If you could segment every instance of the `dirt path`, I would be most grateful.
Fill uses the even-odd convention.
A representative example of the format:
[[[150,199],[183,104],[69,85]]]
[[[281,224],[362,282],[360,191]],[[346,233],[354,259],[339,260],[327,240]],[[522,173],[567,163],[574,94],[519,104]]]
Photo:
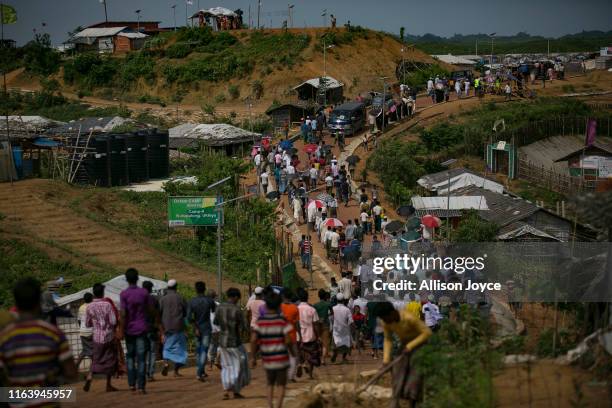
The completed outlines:
[[[220,371],[215,368],[207,371],[209,375],[207,382],[201,383],[195,380],[195,368],[191,367],[181,370],[185,377],[175,378],[171,374],[167,377],[156,376],[156,381],[147,384],[147,396],[132,396],[128,389],[126,378],[116,380],[115,385],[121,391],[109,394],[104,392],[104,380],[95,381],[90,392],[85,394],[79,386],[76,391],[79,406],[92,408],[103,407],[126,407],[138,404],[142,406],[149,405],[163,406],[170,405],[183,408],[196,407],[233,408],[254,408],[267,407],[265,377],[264,371],[260,364],[252,373],[252,379],[251,384],[243,389],[242,393],[246,399],[222,401],[223,391],[220,380]],[[318,383],[326,381],[349,381],[356,378],[361,371],[376,369],[380,366],[381,361],[372,359],[365,351],[363,355],[353,355],[351,363],[328,365],[315,369],[315,380],[308,380],[305,376],[288,385],[286,397],[286,407],[299,407],[299,397]]]
[[[5,217],[1,222],[2,228],[35,240],[54,243],[79,257],[95,261],[121,271],[129,267],[135,267],[144,275],[162,279],[166,273],[170,277],[185,282],[192,282],[203,279],[211,287],[216,287],[217,281],[215,274],[207,272],[170,254],[155,249],[142,240],[113,230],[92,220],[76,214],[70,209],[53,203],[51,199],[58,191],[62,194],[70,194],[70,189],[61,189],[55,181],[40,179],[31,179],[13,183],[0,183],[0,211]],[[228,280],[223,280],[224,287],[232,283]]]

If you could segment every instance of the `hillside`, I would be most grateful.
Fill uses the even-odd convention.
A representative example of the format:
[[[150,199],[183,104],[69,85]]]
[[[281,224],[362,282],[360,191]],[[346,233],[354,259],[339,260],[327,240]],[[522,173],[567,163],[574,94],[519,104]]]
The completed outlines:
[[[174,33],[167,33],[150,41],[146,50],[122,56],[100,56],[96,54],[82,54],[65,59],[51,77],[59,82],[60,91],[84,97],[97,97],[112,100],[170,105],[177,103],[194,106],[211,105],[217,108],[230,107],[238,111],[246,109],[245,99],[250,96],[257,100],[255,111],[265,110],[274,100],[281,101],[292,98],[291,89],[306,79],[322,76],[325,64],[327,74],[345,83],[345,95],[352,96],[364,91],[382,88],[381,76],[395,77],[396,65],[403,59],[429,63],[434,61],[427,55],[414,47],[407,47],[402,54],[402,44],[392,36],[357,27],[347,30],[303,29],[251,31],[247,30],[213,33],[207,30],[184,29]],[[9,86],[29,89],[36,88],[37,77],[33,72],[9,76]],[[323,42],[328,46],[326,60],[324,65]]]

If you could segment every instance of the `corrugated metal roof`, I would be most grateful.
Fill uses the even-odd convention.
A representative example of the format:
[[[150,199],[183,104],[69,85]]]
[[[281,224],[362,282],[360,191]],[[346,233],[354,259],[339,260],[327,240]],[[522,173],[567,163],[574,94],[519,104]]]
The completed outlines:
[[[429,197],[413,196],[411,201],[415,209],[420,210],[448,209],[455,210],[470,210],[468,209],[484,210],[488,209],[486,198],[482,195],[476,196],[460,196],[450,196],[450,207],[449,204],[449,197],[443,196]]]
[[[532,235],[538,237],[550,239],[557,241],[561,241],[561,240],[545,232],[540,230],[533,226],[525,223],[521,221],[517,221],[502,228],[498,232],[497,239],[502,240],[510,240],[527,235]]]
[[[328,89],[332,89],[342,87],[344,86],[341,82],[331,77],[327,76],[328,77],[323,77],[326,79],[325,84],[326,88]],[[318,89],[320,86],[320,79],[322,78],[313,78],[308,80],[307,80],[293,88],[295,90],[307,84],[313,86],[313,87]]]
[[[131,119],[118,116],[112,117],[89,117],[71,121],[60,126],[52,129],[50,133],[60,134],[70,132],[78,132],[80,128],[82,132],[88,132],[92,131],[97,132],[110,132],[117,126],[127,123],[135,123],[135,121]]]
[[[430,191],[436,192],[440,195],[447,194],[450,175],[450,192],[468,186],[476,186],[484,188],[491,191],[502,193],[504,189],[503,185],[488,179],[470,170],[463,168],[452,169],[426,175],[417,180],[418,184]]]
[[[453,218],[462,216],[462,211],[453,209],[449,210],[445,209],[432,209],[430,210],[415,210],[414,216],[420,218],[426,215],[432,215],[441,218]]]
[[[470,186],[455,191],[453,194],[467,196],[481,195],[485,197],[489,211],[480,211],[479,214],[484,219],[496,223],[501,227],[523,219],[531,215],[541,209],[534,204],[521,198],[507,194],[502,194],[493,192],[478,187]]]
[[[472,60],[449,54],[445,54],[441,55],[433,55],[431,56],[445,63],[453,65],[477,65],[475,64],[477,63]]]
[[[87,28],[75,34],[72,38],[105,37],[109,37],[114,36],[129,27],[124,26],[122,27],[95,28]]]
[[[133,39],[138,39],[150,37],[147,34],[134,32],[122,32],[117,34],[119,36],[125,37]]]
[[[561,174],[570,174],[566,163],[556,162],[554,161],[577,150],[583,149],[584,143],[584,137],[572,136],[554,136],[531,143],[531,144],[519,147],[518,152],[519,158],[531,162],[534,166],[541,167],[547,170],[552,170],[556,173]]]
[[[190,130],[185,123],[169,130],[169,134],[173,135],[174,138],[192,139],[201,140],[205,145],[212,146],[222,146],[232,144],[247,142],[253,140],[253,138],[262,136],[260,134],[252,132],[227,124],[200,124],[193,126]]]

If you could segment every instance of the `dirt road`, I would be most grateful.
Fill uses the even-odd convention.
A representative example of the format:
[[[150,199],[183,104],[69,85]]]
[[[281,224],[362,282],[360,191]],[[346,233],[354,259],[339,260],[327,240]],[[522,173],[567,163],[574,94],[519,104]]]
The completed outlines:
[[[147,384],[147,396],[132,395],[128,388],[126,378],[116,380],[115,385],[121,390],[112,394],[104,392],[104,380],[94,381],[92,389],[89,393],[83,392],[81,386],[76,389],[78,405],[91,408],[104,407],[125,407],[139,405],[173,406],[182,408],[197,407],[226,408],[252,408],[267,407],[264,369],[259,366],[252,372],[252,380],[250,385],[245,388],[242,393],[246,399],[222,400],[223,391],[219,375],[220,371],[215,368],[207,371],[209,377],[205,383],[201,383],[195,380],[195,368],[191,367],[182,370],[183,377],[175,378],[170,373],[168,377],[156,376],[156,381]],[[315,380],[309,380],[305,376],[288,385],[285,407],[295,407],[300,406],[300,397],[318,383],[328,381],[350,381],[357,378],[361,371],[377,369],[381,365],[381,360],[374,360],[369,354],[365,353],[353,356],[350,364],[338,364],[328,365],[315,369]]]
[[[0,183],[0,212],[6,217],[1,221],[2,229],[10,231],[15,235],[24,235],[30,239],[45,242],[54,242],[76,256],[89,260],[93,260],[111,267],[121,272],[129,267],[136,267],[143,275],[162,279],[165,273],[178,280],[188,282],[204,279],[211,288],[216,286],[216,276],[172,255],[153,248],[143,241],[108,228],[101,224],[79,215],[70,209],[54,203],[54,197],[58,194],[70,194],[71,189],[58,182],[42,179],[31,179],[16,182],[12,185],[8,183]],[[225,287],[232,282],[224,280]]]

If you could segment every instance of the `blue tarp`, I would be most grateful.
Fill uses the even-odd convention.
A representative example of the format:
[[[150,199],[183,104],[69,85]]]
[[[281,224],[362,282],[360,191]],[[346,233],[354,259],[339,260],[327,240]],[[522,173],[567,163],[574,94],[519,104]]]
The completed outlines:
[[[285,140],[281,142],[280,141],[280,145],[281,149],[286,150],[293,147],[293,141],[289,140]]]
[[[38,137],[33,141],[33,145],[41,147],[56,147],[60,146],[60,143],[44,137]]]

